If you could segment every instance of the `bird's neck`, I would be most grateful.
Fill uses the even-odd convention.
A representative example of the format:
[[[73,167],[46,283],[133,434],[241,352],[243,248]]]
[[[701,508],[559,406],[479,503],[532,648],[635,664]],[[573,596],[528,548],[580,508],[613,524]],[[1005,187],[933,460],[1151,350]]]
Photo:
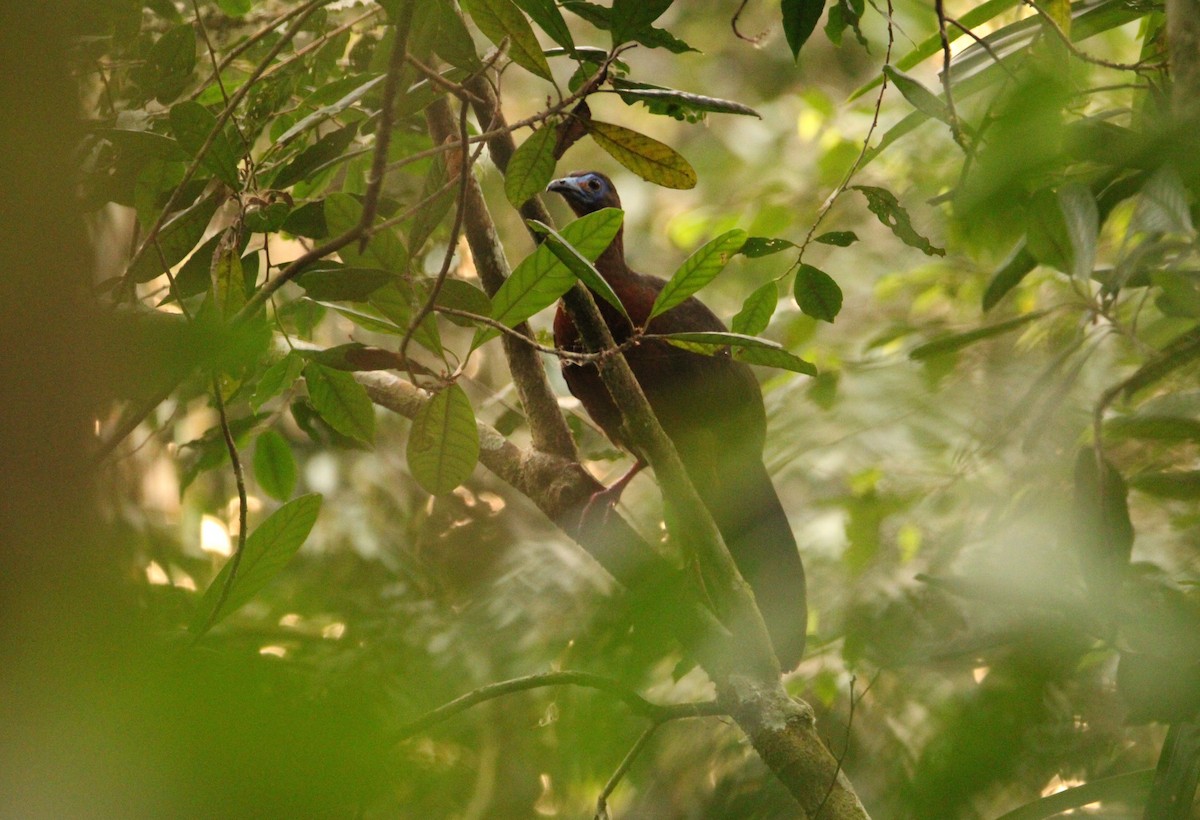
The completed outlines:
[[[617,233],[610,245],[596,260],[595,265],[596,269],[609,281],[629,275],[630,271],[625,260],[623,242],[623,227]]]

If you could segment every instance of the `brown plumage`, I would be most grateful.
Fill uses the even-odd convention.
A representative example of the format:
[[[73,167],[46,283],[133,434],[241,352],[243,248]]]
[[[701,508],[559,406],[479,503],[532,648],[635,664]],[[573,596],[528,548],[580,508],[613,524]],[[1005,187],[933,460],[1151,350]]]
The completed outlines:
[[[805,578],[796,543],[762,458],[766,422],[760,387],[749,367],[726,354],[710,357],[686,351],[652,339],[627,350],[625,356],[667,435],[671,438],[700,497],[707,506],[743,576],[749,581],[784,669],[794,668],[803,655],[806,626]],[[622,232],[595,263],[638,327],[644,324],[665,280],[632,271],[625,262]],[[622,437],[620,412],[604,385],[595,366],[563,361],[562,372],[569,388],[600,427],[616,444],[632,450]],[[621,207],[613,182],[598,172],[577,172],[551,183],[548,190],[561,194],[579,216],[607,207]],[[651,321],[648,332],[725,331],[725,326],[700,300],[690,298]],[[578,330],[560,303],[554,322],[555,343],[559,349],[582,351]],[[629,338],[632,329],[629,321],[603,300],[596,301],[617,344]]]

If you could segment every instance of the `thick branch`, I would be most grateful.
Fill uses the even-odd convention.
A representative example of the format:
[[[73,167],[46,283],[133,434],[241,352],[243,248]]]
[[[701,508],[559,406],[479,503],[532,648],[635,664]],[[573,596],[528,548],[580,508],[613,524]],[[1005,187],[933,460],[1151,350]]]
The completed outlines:
[[[1167,0],[1166,7],[1171,76],[1173,87],[1173,106],[1176,117],[1182,121],[1200,115],[1200,0]]]

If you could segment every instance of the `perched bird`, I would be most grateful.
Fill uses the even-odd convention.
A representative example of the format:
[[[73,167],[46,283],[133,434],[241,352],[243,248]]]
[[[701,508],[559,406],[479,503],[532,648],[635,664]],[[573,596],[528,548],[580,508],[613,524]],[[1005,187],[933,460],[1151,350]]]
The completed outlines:
[[[790,526],[763,461],[766,421],[760,386],[749,367],[727,353],[709,357],[681,349],[659,340],[645,340],[625,352],[626,359],[667,435],[672,440],[696,490],[710,512],[739,569],[752,588],[782,667],[792,670],[802,657],[806,632],[805,573]],[[625,259],[622,231],[594,264],[621,301],[635,326],[643,327],[665,280],[631,271]],[[642,463],[641,457],[622,436],[620,411],[605,387],[596,366],[563,360],[562,372],[569,389],[612,441],[633,452],[638,461],[631,473],[611,488],[618,492]],[[579,217],[606,207],[620,207],[620,199],[609,177],[587,170],[551,182],[547,190],[560,194]],[[652,320],[647,332],[660,334],[691,331],[726,331],[724,324],[699,300],[690,298]],[[554,321],[555,344],[558,349],[576,351],[583,349],[577,328],[560,303]],[[632,335],[633,325],[605,301],[596,299],[602,315],[618,345]]]

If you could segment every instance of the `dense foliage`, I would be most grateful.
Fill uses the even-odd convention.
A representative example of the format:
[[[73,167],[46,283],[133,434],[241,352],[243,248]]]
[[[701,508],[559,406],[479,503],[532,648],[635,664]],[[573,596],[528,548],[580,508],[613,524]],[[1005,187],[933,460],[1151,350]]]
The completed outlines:
[[[809,569],[810,650],[787,689],[816,708],[819,730],[873,817],[994,817],[1028,803],[1026,818],[1096,801],[1136,813],[1194,791],[1177,767],[1151,778],[1167,732],[1181,744],[1200,705],[1200,601],[1196,600],[1200,422],[1200,285],[1195,217],[1200,175],[1194,133],[1200,12],[1126,0],[957,3],[672,0],[340,0],[109,0],[73,19],[71,60],[84,120],[77,179],[98,270],[94,287],[122,356],[97,428],[112,555],[154,628],[150,715],[190,744],[154,762],[148,804],[299,816],[516,817],[589,814],[630,748],[639,751],[608,799],[615,817],[792,817],[792,799],[731,722],[710,716],[666,723],[641,747],[648,716],[611,692],[564,684],[508,694],[417,732],[409,723],[455,697],[492,683],[557,669],[590,673],[661,704],[710,700],[713,688],[703,669],[520,491],[480,466],[502,440],[529,449],[532,429],[501,344],[528,320],[587,468],[608,484],[629,465],[564,392],[547,333],[549,307],[579,279],[606,297],[592,263],[622,223],[634,266],[671,280],[676,301],[697,292],[738,334],[674,339],[692,351],[732,354],[759,367],[770,421],[767,455]],[[554,176],[595,167],[616,178],[626,208],[573,220],[552,202],[558,227],[527,220],[529,203]],[[652,475],[633,483],[617,512],[678,561]],[[493,221],[512,274],[496,289],[467,245],[465,223],[481,212]],[[375,368],[425,392],[407,416],[383,409]],[[477,179],[487,208],[469,203]]]

